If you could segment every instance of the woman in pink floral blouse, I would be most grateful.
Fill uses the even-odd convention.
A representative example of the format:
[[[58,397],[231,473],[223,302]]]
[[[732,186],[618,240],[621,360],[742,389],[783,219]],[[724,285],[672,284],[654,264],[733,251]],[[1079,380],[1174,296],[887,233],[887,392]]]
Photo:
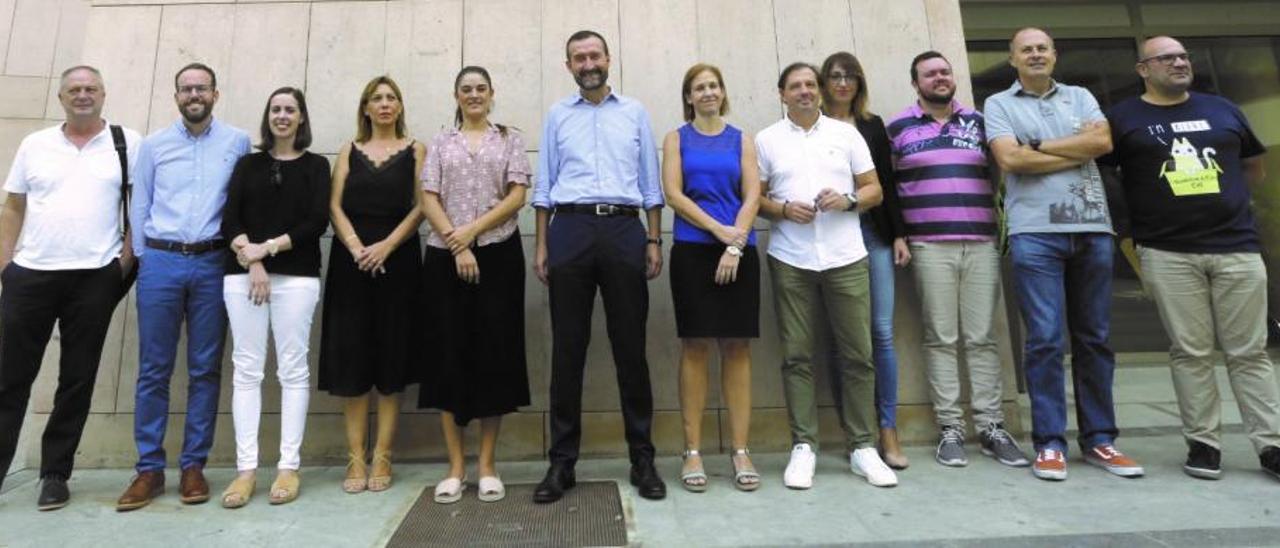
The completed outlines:
[[[421,180],[424,212],[432,228],[424,258],[425,300],[429,319],[428,362],[420,392],[419,407],[441,409],[442,426],[449,454],[450,471],[435,489],[435,502],[450,503],[461,499],[466,477],[462,430],[474,417],[480,419],[482,433],[478,467],[480,501],[499,501],[506,493],[494,466],[494,451],[502,415],[529,403],[524,334],[525,260],[515,217],[525,201],[531,170],[519,132],[488,120],[495,93],[487,70],[469,65],[457,74],[454,89],[457,104],[455,126],[432,138]]]

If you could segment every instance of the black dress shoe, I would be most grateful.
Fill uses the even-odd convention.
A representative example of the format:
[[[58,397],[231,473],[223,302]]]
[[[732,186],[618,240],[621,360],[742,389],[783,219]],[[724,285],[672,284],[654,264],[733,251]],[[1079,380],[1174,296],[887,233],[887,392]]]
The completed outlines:
[[[633,486],[637,487],[638,492],[641,497],[653,500],[660,500],[666,497],[666,487],[651,461],[632,465],[630,476],[630,481]]]
[[[38,499],[38,510],[43,511],[47,511],[56,510],[65,507],[69,502],[70,494],[66,484],[66,479],[59,475],[51,475],[42,478],[40,493]]]
[[[544,478],[536,487],[533,496],[534,502],[539,504],[555,502],[561,499],[567,490],[573,488],[576,484],[575,472],[571,467],[553,464],[549,468]]]

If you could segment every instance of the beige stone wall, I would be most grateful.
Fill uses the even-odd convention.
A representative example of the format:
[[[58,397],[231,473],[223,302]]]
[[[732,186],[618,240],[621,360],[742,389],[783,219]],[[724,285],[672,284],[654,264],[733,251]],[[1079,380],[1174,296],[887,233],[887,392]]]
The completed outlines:
[[[536,154],[543,112],[550,103],[572,92],[574,84],[563,68],[563,40],[574,30],[593,27],[608,38],[614,59],[610,83],[647,105],[656,132],[671,130],[680,122],[679,85],[684,69],[698,60],[721,65],[733,105],[732,122],[753,132],[778,119],[782,112],[774,86],[780,67],[796,59],[819,63],[827,53],[846,48],[859,55],[868,72],[873,109],[885,116],[902,109],[914,96],[907,77],[909,59],[924,49],[938,49],[949,56],[961,78],[961,99],[969,102],[968,71],[958,5],[954,0],[415,0],[322,1],[0,0],[0,91],[0,167],[6,171],[20,137],[62,116],[54,95],[57,72],[80,61],[100,67],[106,77],[108,118],[140,130],[153,131],[175,120],[171,83],[174,71],[189,61],[203,61],[218,70],[222,96],[215,113],[240,128],[255,128],[268,92],[281,84],[306,86],[314,126],[316,151],[332,155],[351,136],[358,92],[369,78],[387,72],[402,84],[412,133],[423,140],[452,120],[452,75],[464,64],[484,64],[492,73],[497,94],[494,119],[526,129],[531,156]],[[79,463],[84,466],[129,466],[135,457],[131,434],[138,345],[132,297],[116,313],[102,363]],[[546,290],[530,275],[526,308],[533,405],[508,419],[502,439],[504,458],[538,458],[545,450],[550,341]],[[666,276],[652,282],[648,347],[657,411],[655,434],[660,451],[673,452],[682,445],[675,374],[679,355]],[[918,304],[908,273],[899,273],[897,326],[901,376],[900,426],[909,439],[931,439],[933,430],[919,349]],[[598,307],[586,378],[584,452],[595,454],[623,453],[622,428],[602,312]],[[772,305],[766,290],[761,320],[763,336],[755,345],[753,448],[776,451],[789,446]],[[304,453],[309,462],[339,459],[345,454],[339,400],[324,394],[314,395]],[[437,415],[415,410],[416,389],[404,397],[398,454],[407,458],[442,457]],[[59,348],[49,347],[23,439],[35,441],[51,407]],[[231,365],[226,361],[214,463],[230,464],[234,452],[229,410]],[[272,463],[278,428],[278,385],[269,376],[265,389],[264,463]],[[727,445],[727,417],[714,387],[705,421],[705,449]],[[172,456],[180,444],[186,385],[181,363],[173,382],[169,444]],[[840,440],[825,381],[822,393],[824,440]],[[1013,376],[1003,316],[1000,321],[1009,408],[1013,406]],[[520,218],[527,248],[531,246],[532,214],[526,210]],[[38,443],[26,443],[27,462],[36,463]]]

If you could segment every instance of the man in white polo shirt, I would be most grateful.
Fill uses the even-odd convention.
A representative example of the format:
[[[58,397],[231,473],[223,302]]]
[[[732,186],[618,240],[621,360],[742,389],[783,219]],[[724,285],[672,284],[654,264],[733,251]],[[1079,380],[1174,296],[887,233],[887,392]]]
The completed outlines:
[[[55,323],[59,326],[61,349],[57,391],[42,441],[39,510],[60,509],[70,501],[66,485],[88,413],[103,344],[113,312],[121,294],[124,276],[131,270],[133,255],[122,230],[122,167],[110,126],[101,116],[106,91],[98,69],[78,65],[63,72],[58,96],[66,114],[66,122],[31,134],[22,141],[4,186],[7,196],[0,219],[0,330],[0,482],[11,465],[32,388]],[[135,131],[123,129],[128,158],[134,157],[142,137]]]
[[[823,116],[819,110],[821,83],[818,69],[806,63],[794,63],[783,69],[777,85],[788,115],[756,135],[756,143],[763,194],[760,212],[774,221],[768,251],[783,357],[782,374],[794,447],[783,480],[789,489],[811,488],[816,461],[817,417],[813,368],[814,344],[820,310],[825,309],[836,349],[842,405],[839,413],[852,471],[877,486],[896,486],[898,478],[878,456],[873,435],[878,425],[874,405],[875,372],[871,360],[867,253],[861,237],[859,212],[880,204],[882,193],[868,147],[854,126]]]

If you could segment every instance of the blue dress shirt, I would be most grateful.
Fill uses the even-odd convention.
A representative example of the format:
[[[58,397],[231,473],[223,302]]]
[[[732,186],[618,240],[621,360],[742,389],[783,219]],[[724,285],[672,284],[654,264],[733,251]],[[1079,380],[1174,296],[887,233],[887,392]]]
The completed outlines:
[[[139,149],[136,166],[131,174],[133,189],[130,214],[133,231],[133,248],[138,257],[146,253],[145,238],[188,243],[196,243],[221,237],[220,230],[228,183],[237,160],[250,151],[250,138],[242,130],[226,125],[215,119],[202,135],[191,135],[180,118],[174,124],[147,137]]]
[[[586,204],[603,203],[652,209],[664,205],[660,183],[656,147],[646,111],[638,101],[611,92],[598,106],[577,93],[553,105],[546,117],[539,154],[539,166],[532,204],[538,208],[551,208],[558,204]]]

